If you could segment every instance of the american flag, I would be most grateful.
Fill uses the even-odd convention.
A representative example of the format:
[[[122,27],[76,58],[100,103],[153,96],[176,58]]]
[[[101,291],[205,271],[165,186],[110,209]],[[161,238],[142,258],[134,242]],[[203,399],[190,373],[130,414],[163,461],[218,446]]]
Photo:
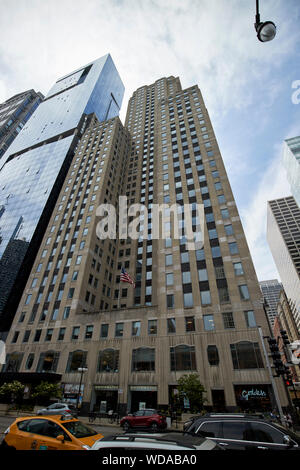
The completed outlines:
[[[130,276],[124,269],[123,267],[121,270],[120,281],[123,282],[127,282],[133,285],[134,288],[135,286],[135,284],[133,280]]]

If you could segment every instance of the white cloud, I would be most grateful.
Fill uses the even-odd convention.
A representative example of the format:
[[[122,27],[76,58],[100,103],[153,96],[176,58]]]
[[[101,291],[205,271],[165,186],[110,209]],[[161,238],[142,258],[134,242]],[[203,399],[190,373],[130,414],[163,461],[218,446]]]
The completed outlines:
[[[255,194],[249,205],[241,211],[241,217],[249,246],[252,257],[259,280],[264,280],[268,279],[279,278],[266,238],[266,227],[267,201],[291,195],[290,185],[287,180],[285,168],[282,163],[282,143],[275,145],[274,152],[274,158],[259,181]],[[291,130],[288,134],[296,135],[295,130]]]

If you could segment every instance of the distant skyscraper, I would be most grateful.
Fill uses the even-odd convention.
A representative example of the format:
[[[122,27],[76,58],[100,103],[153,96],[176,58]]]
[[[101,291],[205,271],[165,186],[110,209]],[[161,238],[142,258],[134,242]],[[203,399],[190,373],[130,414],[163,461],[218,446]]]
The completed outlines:
[[[170,76],[136,90],[129,101],[125,128],[117,117],[101,123],[93,116],[78,145],[36,257],[7,339],[7,369],[10,363],[18,364],[19,372],[36,372],[51,371],[60,374],[65,400],[76,401],[80,378],[78,367],[86,364],[88,369],[83,378],[83,409],[135,411],[142,407],[164,409],[177,405],[179,377],[190,372],[198,374],[207,392],[207,405],[210,409],[233,411],[239,409],[271,410],[274,406],[274,396],[263,353],[258,325],[268,334],[269,330],[262,304],[262,297],[239,215],[210,119],[198,85],[182,90],[179,78]],[[190,223],[196,231],[201,215],[197,210],[198,203],[203,210],[204,245],[190,250],[184,236],[176,238],[172,232],[175,222],[170,207],[175,207],[175,214],[183,214],[184,204],[189,206]],[[111,205],[117,211],[117,225],[124,237],[100,239],[97,228],[100,220],[98,208],[102,203]],[[171,233],[166,237],[155,237],[156,204],[160,204],[165,216],[171,219],[163,228]],[[131,237],[122,222],[135,223],[135,204],[142,204],[138,219],[137,236]],[[122,282],[122,268],[128,273],[134,284]],[[283,405],[287,404],[282,385],[279,380],[279,390]],[[128,207],[124,209],[119,200],[120,195],[127,198]],[[185,213],[179,227],[187,228],[188,220]]]
[[[44,97],[40,92],[36,93],[33,89],[28,91],[15,95],[4,102],[5,103],[0,104],[0,159],[12,143],[22,129],[37,107],[42,101]],[[2,166],[2,162],[0,162],[0,166]]]
[[[285,291],[293,312],[298,329],[300,332],[300,209],[294,198],[292,196],[268,202],[267,219],[267,239],[278,271]]]
[[[290,184],[292,194],[300,208],[300,136],[297,137],[286,139],[284,143],[284,150],[283,159],[284,165],[286,169],[287,175],[288,180]]]
[[[7,249],[12,250],[11,242],[17,239],[29,244],[25,259],[23,250],[18,250],[19,262],[14,264],[14,273],[10,271],[9,284],[5,270],[0,275],[0,323],[2,331],[7,327],[6,316],[3,305],[10,315],[17,300],[22,291],[22,286],[29,272],[44,231],[67,172],[85,121],[85,115],[94,112],[100,121],[116,116],[119,112],[124,92],[124,87],[110,55],[109,54],[57,80],[40,106],[36,109],[31,118],[3,156],[0,162],[2,166],[0,173],[0,206],[2,213],[0,220],[0,262]],[[13,288],[14,283],[17,287],[16,292]]]
[[[266,302],[266,310],[269,320],[271,328],[274,326],[274,320],[278,313],[277,307],[278,305],[281,289],[282,291],[283,287],[281,283],[279,283],[277,279],[273,280],[261,281],[259,284],[265,300]]]

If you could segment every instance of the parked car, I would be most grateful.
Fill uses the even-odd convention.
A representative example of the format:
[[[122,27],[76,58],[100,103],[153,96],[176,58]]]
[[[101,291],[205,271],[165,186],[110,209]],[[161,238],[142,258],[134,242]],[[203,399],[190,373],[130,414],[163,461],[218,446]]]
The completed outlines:
[[[36,417],[36,416],[17,418],[4,433],[4,438],[1,444],[1,449],[14,450],[90,450],[91,446],[98,440],[103,438],[103,435],[90,428],[77,419],[74,418],[70,415],[63,414],[62,416]]]
[[[124,431],[128,431],[133,428],[145,428],[149,429],[154,432],[160,429],[165,429],[167,426],[166,417],[158,413],[158,411],[154,409],[144,409],[128,415],[123,417],[120,421],[120,425]]]
[[[200,437],[204,437],[217,443],[223,447],[230,450],[300,450],[300,438],[296,434],[280,425],[259,417],[247,414],[208,414],[188,421],[184,427],[185,432],[195,434]]]
[[[198,450],[224,450],[214,442],[210,440],[196,436],[185,435],[181,432],[175,432],[173,433],[166,433],[144,434],[140,433],[136,434],[117,434],[108,436],[94,443],[91,450],[105,451],[107,448],[112,454],[115,449],[121,449],[126,451],[131,450],[145,450],[149,449],[154,450],[162,450],[183,451],[187,450],[191,451]],[[147,463],[158,463],[150,457],[154,453],[151,453]]]
[[[75,417],[78,415],[76,407],[74,405],[66,403],[54,403],[45,408],[38,410],[37,413],[38,416],[45,415],[55,415],[70,414]]]

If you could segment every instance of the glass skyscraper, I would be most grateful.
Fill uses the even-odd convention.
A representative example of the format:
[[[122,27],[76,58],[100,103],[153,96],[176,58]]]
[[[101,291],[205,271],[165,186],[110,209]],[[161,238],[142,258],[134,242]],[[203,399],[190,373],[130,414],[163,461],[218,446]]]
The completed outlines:
[[[286,169],[287,174],[287,178],[289,182],[291,187],[291,192],[300,208],[300,136],[296,136],[296,137],[284,140],[283,162]]]
[[[123,97],[124,87],[111,56],[108,54],[57,80],[48,93],[42,103],[35,111],[1,159],[0,186],[0,328],[5,330],[9,324],[6,313],[7,309],[11,311],[29,272],[36,251],[68,169],[74,150],[85,124],[87,114],[95,113],[100,122],[118,115]],[[13,250],[14,254],[14,263],[8,262]],[[18,251],[14,252],[15,241],[18,241]]]
[[[1,158],[17,136],[33,113],[42,101],[44,97],[40,92],[37,93],[32,89],[13,96],[0,105],[0,158]]]

